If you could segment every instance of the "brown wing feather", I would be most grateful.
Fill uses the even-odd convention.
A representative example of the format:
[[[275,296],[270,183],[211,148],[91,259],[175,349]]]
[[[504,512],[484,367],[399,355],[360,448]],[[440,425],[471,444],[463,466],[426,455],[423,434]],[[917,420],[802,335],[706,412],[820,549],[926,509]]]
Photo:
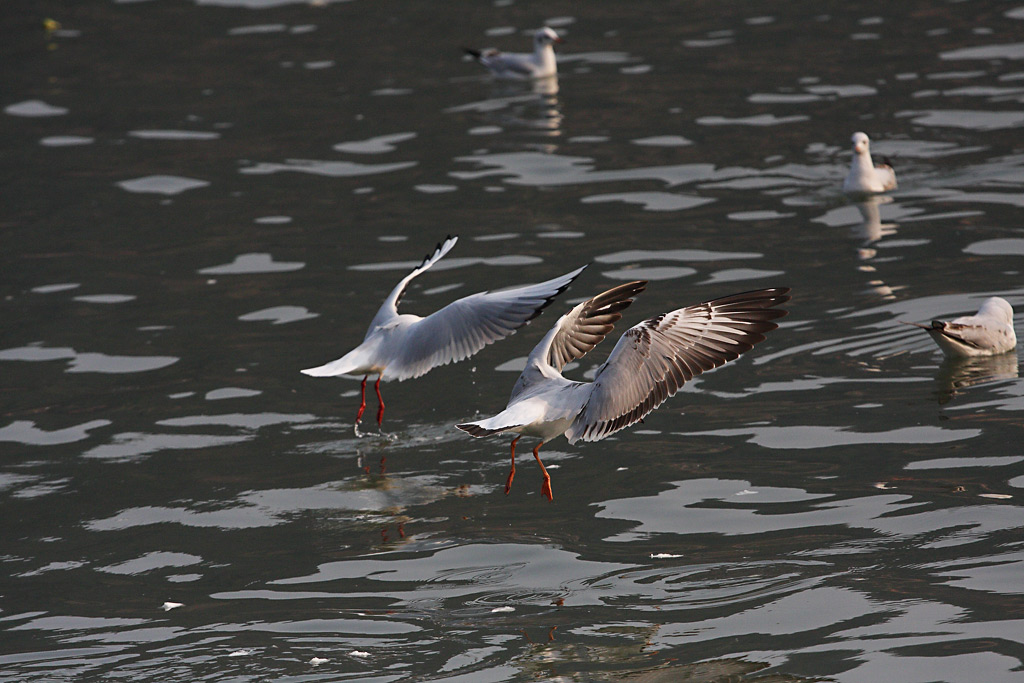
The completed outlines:
[[[645,321],[627,330],[595,378],[590,399],[567,433],[569,440],[598,440],[638,421],[659,406],[695,376],[733,360],[765,339],[765,334],[779,326],[772,321],[785,315],[786,311],[775,307],[789,300],[789,288],[774,288],[732,295],[670,312]]]
[[[547,356],[547,362],[559,371],[568,363],[582,357],[598,345],[613,329],[616,322],[621,319],[623,310],[631,304],[635,296],[644,291],[647,281],[633,281],[610,289],[574,307],[559,323],[559,331],[552,340]]]

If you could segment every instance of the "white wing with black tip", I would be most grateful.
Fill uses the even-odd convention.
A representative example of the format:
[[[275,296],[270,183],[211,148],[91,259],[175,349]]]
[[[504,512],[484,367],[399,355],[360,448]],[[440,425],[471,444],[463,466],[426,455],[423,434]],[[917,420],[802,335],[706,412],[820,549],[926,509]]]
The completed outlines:
[[[468,358],[487,345],[511,335],[538,315],[582,273],[585,266],[557,278],[536,284],[493,292],[482,292],[462,298],[427,316],[412,323],[401,338],[401,346],[389,354],[388,376],[400,380],[417,377],[436,367]]]
[[[454,247],[458,240],[458,236],[448,235],[444,241],[438,244],[433,252],[424,257],[423,261],[399,282],[385,300],[371,322],[365,338],[369,338],[377,328],[398,316],[397,308],[407,288],[413,279],[427,270],[448,253]]]

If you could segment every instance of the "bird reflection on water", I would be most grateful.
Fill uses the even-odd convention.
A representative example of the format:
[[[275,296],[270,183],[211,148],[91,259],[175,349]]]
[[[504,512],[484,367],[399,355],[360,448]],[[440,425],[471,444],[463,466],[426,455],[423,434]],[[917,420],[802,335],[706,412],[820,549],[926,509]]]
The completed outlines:
[[[936,387],[935,394],[939,404],[946,404],[967,388],[999,380],[1016,379],[1019,374],[1017,353],[1006,353],[994,356],[959,358],[949,357],[945,358],[939,368],[935,379]]]
[[[482,122],[494,127],[481,126],[475,129],[476,133],[492,132],[496,133],[504,130],[519,131],[552,139],[562,135],[563,117],[559,100],[559,81],[557,75],[530,81],[493,81],[491,95],[486,99],[448,108],[445,113],[476,113],[482,118]],[[540,151],[554,152],[554,148],[542,145]],[[536,145],[527,145],[530,149]]]
[[[862,217],[862,222],[852,229],[853,237],[863,239],[862,252],[882,239],[896,234],[898,225],[894,223],[883,223],[880,214],[880,205],[894,202],[892,197],[885,195],[874,195],[854,203]],[[861,255],[861,258],[869,258],[875,255],[875,249],[870,249],[870,255]]]
[[[874,195],[864,197],[854,203],[862,218],[861,222],[851,228],[852,237],[862,242],[857,251],[858,259],[863,262],[857,268],[863,272],[877,273],[876,265],[867,263],[877,257],[877,243],[885,238],[896,234],[898,225],[894,223],[882,223],[879,206],[893,202],[893,198],[885,195]],[[893,287],[877,276],[868,282],[869,289],[885,300],[895,300],[895,292],[902,287]]]

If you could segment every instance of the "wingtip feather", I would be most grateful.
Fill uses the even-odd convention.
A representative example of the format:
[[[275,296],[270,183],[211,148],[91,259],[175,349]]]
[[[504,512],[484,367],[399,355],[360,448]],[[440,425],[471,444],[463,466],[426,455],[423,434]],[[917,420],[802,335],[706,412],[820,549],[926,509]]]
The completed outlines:
[[[485,428],[476,423],[464,423],[460,424],[456,424],[455,427],[470,434],[472,437],[482,437],[494,434],[504,430],[502,429],[491,429]]]

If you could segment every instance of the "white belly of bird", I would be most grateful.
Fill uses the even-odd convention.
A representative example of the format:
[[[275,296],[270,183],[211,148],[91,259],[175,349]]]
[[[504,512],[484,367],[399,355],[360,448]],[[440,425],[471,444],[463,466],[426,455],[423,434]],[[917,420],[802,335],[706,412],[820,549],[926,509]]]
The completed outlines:
[[[538,421],[524,425],[515,430],[517,432],[523,435],[541,438],[544,441],[548,441],[561,435],[570,427],[575,419],[571,417],[552,421]]]
[[[947,356],[956,357],[966,357],[989,356],[998,354],[1006,350],[1001,348],[980,348],[964,344],[943,335],[937,331],[935,332],[929,331],[931,335],[941,349],[945,352]]]

